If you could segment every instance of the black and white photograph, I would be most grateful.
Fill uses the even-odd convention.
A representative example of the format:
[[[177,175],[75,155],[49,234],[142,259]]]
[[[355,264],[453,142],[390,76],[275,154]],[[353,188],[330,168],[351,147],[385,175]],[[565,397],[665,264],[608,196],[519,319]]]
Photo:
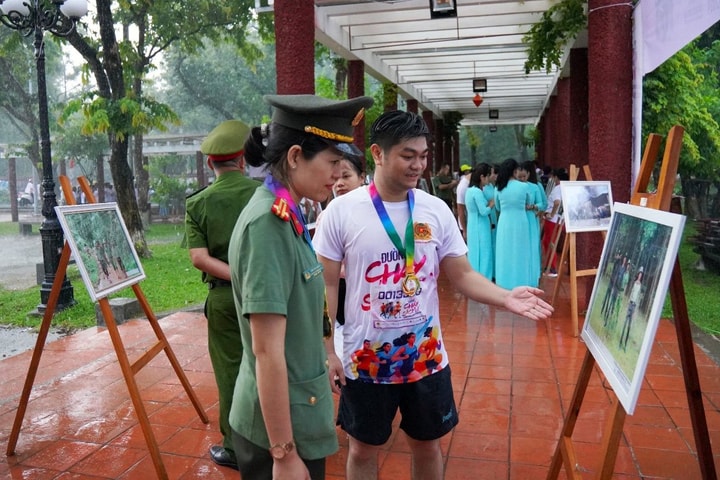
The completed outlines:
[[[604,231],[608,229],[612,212],[612,197],[610,181],[568,181],[561,184],[562,203],[566,232]]]

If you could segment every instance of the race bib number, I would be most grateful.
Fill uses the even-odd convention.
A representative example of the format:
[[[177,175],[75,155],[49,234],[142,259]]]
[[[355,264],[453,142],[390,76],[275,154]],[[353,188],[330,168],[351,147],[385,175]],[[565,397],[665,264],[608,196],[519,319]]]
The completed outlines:
[[[417,296],[408,296],[399,286],[383,285],[373,285],[371,289],[371,297],[370,308],[373,318],[373,327],[379,329],[404,329],[426,322],[426,316],[422,313],[420,304]]]

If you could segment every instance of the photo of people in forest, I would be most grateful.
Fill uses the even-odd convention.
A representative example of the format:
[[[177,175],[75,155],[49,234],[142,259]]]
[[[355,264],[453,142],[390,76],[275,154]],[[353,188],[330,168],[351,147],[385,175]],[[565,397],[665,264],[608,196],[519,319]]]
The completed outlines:
[[[144,272],[116,203],[56,207],[59,219],[84,282],[93,301],[133,284],[145,278]]]
[[[667,291],[684,224],[685,217],[652,209],[616,203],[608,234],[605,243],[582,333],[584,339],[627,412],[632,413],[642,381]]]

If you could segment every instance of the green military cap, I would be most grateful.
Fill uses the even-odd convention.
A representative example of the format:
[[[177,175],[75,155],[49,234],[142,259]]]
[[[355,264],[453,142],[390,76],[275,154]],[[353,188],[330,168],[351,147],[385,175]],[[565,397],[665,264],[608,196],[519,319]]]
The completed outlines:
[[[239,120],[228,120],[221,123],[210,132],[202,143],[200,149],[202,153],[207,155],[210,160],[216,162],[228,161],[239,157],[243,152],[245,143],[250,133],[250,126]]]
[[[313,95],[265,95],[264,100],[274,108],[272,121],[283,126],[313,134],[330,141],[340,152],[350,155],[363,155],[353,143],[354,128],[362,119],[366,109],[372,106],[374,100],[370,97],[362,96],[343,101],[329,99]]]

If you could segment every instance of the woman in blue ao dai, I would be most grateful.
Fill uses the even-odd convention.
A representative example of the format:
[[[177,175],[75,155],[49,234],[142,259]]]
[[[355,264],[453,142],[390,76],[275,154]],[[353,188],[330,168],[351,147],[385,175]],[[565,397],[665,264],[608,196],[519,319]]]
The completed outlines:
[[[529,187],[526,215],[527,215],[530,228],[530,254],[534,277],[538,281],[533,285],[537,286],[542,272],[541,259],[541,244],[539,215],[543,214],[547,205],[547,199],[544,190],[538,181],[534,165],[532,161],[526,161],[521,164],[520,169],[520,180],[526,182]]]
[[[472,268],[487,278],[492,280],[494,273],[494,260],[490,219],[490,215],[494,205],[494,200],[487,201],[482,189],[489,181],[491,168],[488,164],[482,163],[473,170],[465,199],[467,212],[467,236],[468,258]]]
[[[497,178],[497,167],[494,165],[490,165],[490,170],[489,181],[482,189],[484,196],[488,202],[493,201],[493,205],[489,216],[491,227],[493,254],[493,265],[495,261],[494,257],[496,248],[496,237],[497,229],[496,231],[497,219],[497,210],[494,205],[496,188],[495,185]]]
[[[538,278],[533,270],[530,255],[531,246],[530,239],[530,223],[527,216],[526,207],[530,189],[529,184],[517,180],[519,169],[518,163],[513,159],[506,159],[499,168],[496,189],[496,207],[499,213],[497,228],[495,273],[496,283],[503,288],[511,289],[518,286],[526,285],[536,287],[538,283]]]

